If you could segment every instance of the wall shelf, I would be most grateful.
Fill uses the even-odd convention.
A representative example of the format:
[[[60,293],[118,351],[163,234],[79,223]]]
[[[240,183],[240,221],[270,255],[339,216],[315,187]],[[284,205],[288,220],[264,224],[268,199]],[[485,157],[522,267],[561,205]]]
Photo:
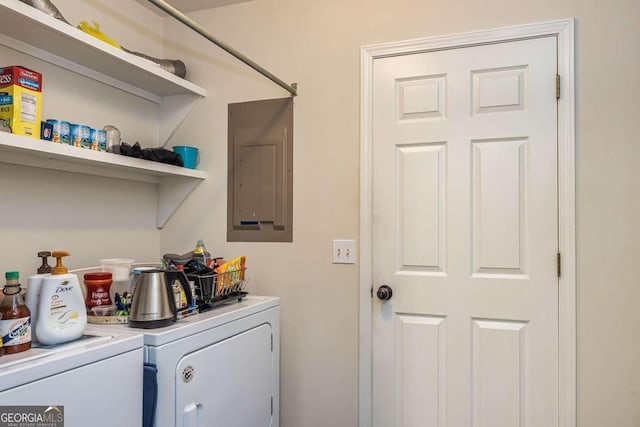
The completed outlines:
[[[13,43],[12,48],[28,50],[27,54],[33,54],[41,59],[83,74],[88,71],[90,77],[123,90],[159,103],[167,96],[191,94],[203,97],[207,95],[206,90],[186,80],[171,74],[152,62],[114,47],[74,27],[52,17],[18,0],[0,0],[0,32],[5,35],[2,44]]]
[[[158,104],[158,132],[159,146],[164,146],[176,129],[199,101],[208,94],[206,90],[186,80],[169,73],[154,63],[114,47],[74,27],[52,17],[18,0],[0,0],[0,44],[123,91]],[[173,213],[201,181],[207,178],[206,172],[108,153],[93,151],[12,134],[0,133],[0,162],[63,171],[145,182],[156,184],[158,195],[157,227],[162,228]]]
[[[158,192],[158,202],[157,227],[162,228],[173,213],[200,182],[207,178],[206,172],[115,154],[84,149],[77,147],[40,140],[34,138],[0,132],[0,162],[66,172],[108,177],[156,184]]]
[[[76,28],[50,16],[18,0],[0,0],[0,44],[27,54],[60,67],[160,105],[159,114],[159,145],[164,146],[177,128],[200,100],[207,95],[207,91],[191,82],[169,73],[153,62],[116,48]]]

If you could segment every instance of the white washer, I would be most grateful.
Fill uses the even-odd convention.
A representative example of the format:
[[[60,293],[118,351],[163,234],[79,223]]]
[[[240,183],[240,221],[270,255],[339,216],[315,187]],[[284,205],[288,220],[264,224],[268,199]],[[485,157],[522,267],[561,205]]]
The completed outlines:
[[[158,427],[205,426],[244,427],[279,427],[279,361],[280,313],[279,298],[249,295],[241,301],[225,304],[196,315],[181,319],[171,326],[155,329],[134,329],[127,326],[104,326],[110,330],[122,328],[144,334],[145,362],[153,364],[157,367],[157,403],[154,415],[154,425]]]
[[[143,335],[136,331],[128,330],[108,332],[88,326],[82,338],[71,342],[54,346],[36,346],[28,351],[0,357],[0,405],[4,410],[10,405],[64,406],[64,425],[73,426],[87,425],[104,427],[116,425],[142,425],[142,394],[143,372],[140,368],[143,362]]]

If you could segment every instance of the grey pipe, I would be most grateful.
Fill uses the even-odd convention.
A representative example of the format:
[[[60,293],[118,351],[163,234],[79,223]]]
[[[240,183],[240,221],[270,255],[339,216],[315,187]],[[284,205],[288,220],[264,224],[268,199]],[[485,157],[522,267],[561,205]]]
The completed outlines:
[[[50,16],[51,16],[68,24],[71,25],[63,16],[53,3],[49,0],[21,0],[22,2],[39,10],[45,13]]]
[[[244,55],[220,40],[216,38],[208,32],[200,25],[163,0],[148,0],[148,1],[196,32],[255,70],[283,88],[289,92],[293,96],[297,96],[297,89],[296,84],[289,85]]]
[[[136,56],[149,60],[159,65],[163,69],[181,78],[185,78],[187,73],[186,69],[186,65],[180,60],[161,59],[152,57],[139,52],[133,51],[130,50],[121,45],[120,48],[125,51]]]

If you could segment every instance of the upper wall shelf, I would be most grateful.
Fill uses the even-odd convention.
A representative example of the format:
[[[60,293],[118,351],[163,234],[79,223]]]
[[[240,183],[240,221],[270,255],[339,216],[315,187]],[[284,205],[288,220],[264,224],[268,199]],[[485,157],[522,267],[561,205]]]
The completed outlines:
[[[186,80],[167,72],[154,63],[114,47],[78,29],[52,17],[18,0],[0,0],[0,32],[2,36],[0,43],[22,51],[46,61],[158,103],[162,103],[165,97],[190,94],[204,97],[208,94],[206,90]]]

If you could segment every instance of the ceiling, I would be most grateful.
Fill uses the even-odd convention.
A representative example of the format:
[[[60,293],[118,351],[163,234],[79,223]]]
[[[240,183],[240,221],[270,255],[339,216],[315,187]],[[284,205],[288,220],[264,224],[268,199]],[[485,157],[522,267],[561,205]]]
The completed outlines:
[[[251,0],[166,0],[168,4],[169,4],[181,12],[185,13],[208,9],[233,4],[245,2]],[[134,0],[137,2],[145,6],[160,15],[166,15],[164,12],[147,0]]]

